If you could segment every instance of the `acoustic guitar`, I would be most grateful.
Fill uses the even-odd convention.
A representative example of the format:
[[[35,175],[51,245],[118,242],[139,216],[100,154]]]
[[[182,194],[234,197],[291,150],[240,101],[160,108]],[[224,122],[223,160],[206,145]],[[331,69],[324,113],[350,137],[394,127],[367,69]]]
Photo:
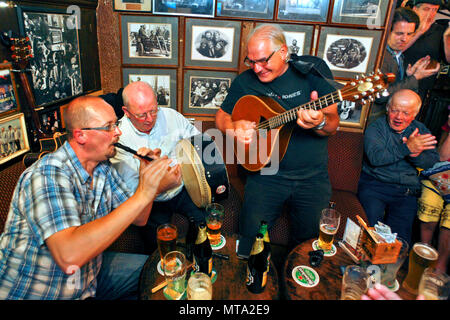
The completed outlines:
[[[243,167],[249,171],[255,172],[260,170],[270,162],[275,155],[273,152],[278,149],[279,153],[277,155],[281,161],[287,149],[292,132],[296,124],[297,115],[297,111],[303,109],[308,109],[319,110],[342,101],[356,101],[360,100],[366,104],[367,100],[374,101],[373,95],[379,96],[381,91],[385,95],[387,85],[395,80],[395,75],[390,73],[385,75],[380,72],[379,73],[352,80],[342,88],[332,93],[326,95],[318,99],[304,104],[287,111],[275,101],[268,97],[259,97],[252,95],[246,95],[239,99],[234,108],[231,116],[233,121],[244,120],[250,121],[256,123],[255,135],[250,143],[244,143],[239,141],[235,137],[234,151],[238,161]]]

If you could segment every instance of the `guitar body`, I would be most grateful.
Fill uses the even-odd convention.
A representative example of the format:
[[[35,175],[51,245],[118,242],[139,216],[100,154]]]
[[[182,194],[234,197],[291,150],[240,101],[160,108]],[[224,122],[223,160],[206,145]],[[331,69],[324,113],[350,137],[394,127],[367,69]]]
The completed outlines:
[[[251,143],[242,143],[235,138],[234,149],[238,162],[246,169],[253,172],[261,170],[265,166],[272,160],[281,161],[288,147],[290,137],[295,124],[289,123],[274,129],[262,129],[256,130],[256,134],[253,138]],[[232,121],[245,120],[255,122],[257,125],[264,121],[272,118],[286,111],[286,110],[275,101],[268,97],[259,97],[251,95],[247,95],[238,100],[232,112]],[[273,152],[279,152],[276,154]]]

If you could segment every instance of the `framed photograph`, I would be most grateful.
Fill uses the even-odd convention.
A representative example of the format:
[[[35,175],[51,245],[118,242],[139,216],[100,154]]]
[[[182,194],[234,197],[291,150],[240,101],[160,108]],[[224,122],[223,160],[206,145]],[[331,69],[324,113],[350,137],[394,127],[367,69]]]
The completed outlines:
[[[1,63],[0,66],[0,115],[2,116],[20,110],[18,99],[17,90],[11,63]]]
[[[229,87],[236,76],[236,73],[229,72],[189,70],[185,72],[184,79],[183,110],[183,114],[194,114],[198,115],[203,114],[214,115],[220,107],[223,101],[227,97]]]
[[[379,27],[384,25],[389,1],[375,0],[335,0],[332,17],[332,22],[337,23],[341,23],[365,25],[368,27]]]
[[[363,104],[360,102],[347,101],[345,100],[338,104],[338,112],[340,119],[340,127],[344,127],[358,129],[362,132],[365,127],[365,123],[368,113],[369,109],[369,103]]]
[[[273,19],[274,11],[274,0],[218,0],[217,7],[216,16],[231,17],[244,18],[251,19],[249,18],[264,19]]]
[[[201,17],[214,17],[215,3],[216,0],[177,0],[173,1],[163,0],[153,0],[153,14],[172,15],[194,16]]]
[[[147,64],[170,65],[178,65],[178,18],[170,17],[155,17],[141,16],[121,15],[122,54],[123,64]]]
[[[39,113],[39,117],[41,125],[41,130],[46,134],[50,136],[52,136],[57,132],[61,132],[63,131],[62,126],[62,119],[60,115],[60,111],[58,106],[58,108],[51,110],[43,110],[45,111]]]
[[[83,90],[80,55],[79,48],[79,40],[78,29],[79,23],[77,15],[68,14],[63,10],[34,7],[17,6],[17,11],[21,33],[29,37],[33,53],[33,57],[30,61],[30,66],[32,77],[32,84],[35,101],[37,107],[44,106],[54,102],[81,94]]]
[[[284,34],[286,38],[286,42],[291,53],[297,54],[298,56],[311,54],[311,43],[313,38],[314,26],[308,25],[281,24],[278,25],[284,30]],[[258,22],[257,26],[261,24]]]
[[[139,81],[144,81],[151,85],[157,97],[157,102],[159,107],[168,107],[177,110],[176,95],[176,89],[177,69],[149,69],[123,68],[123,87],[132,82]]]
[[[279,0],[279,4],[277,16],[277,19],[282,20],[308,21],[325,22],[327,18],[328,7],[330,1],[326,0]]]
[[[114,10],[119,11],[130,11],[151,12],[151,0],[114,0]]]
[[[30,149],[25,122],[25,118],[23,113],[19,113],[17,114],[11,115],[4,118],[0,119],[0,164],[4,163],[12,159],[29,151]]]
[[[363,74],[370,72],[374,70],[377,55],[381,38],[381,31],[371,30],[363,30],[343,28],[339,28],[321,27],[317,56],[325,60],[335,77],[351,78],[362,73]]]
[[[186,27],[185,66],[211,67],[218,68],[237,68],[238,64],[240,36],[241,22],[237,21],[205,20],[193,19],[186,19]]]

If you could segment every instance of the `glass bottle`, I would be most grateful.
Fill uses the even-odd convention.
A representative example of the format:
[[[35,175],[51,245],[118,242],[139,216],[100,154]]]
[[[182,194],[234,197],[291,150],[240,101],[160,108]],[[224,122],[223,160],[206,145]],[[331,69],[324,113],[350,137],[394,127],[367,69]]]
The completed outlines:
[[[203,222],[199,225],[197,237],[193,250],[194,264],[194,268],[195,272],[202,272],[211,277],[212,271],[212,249],[208,237],[207,238],[206,224],[207,223]]]

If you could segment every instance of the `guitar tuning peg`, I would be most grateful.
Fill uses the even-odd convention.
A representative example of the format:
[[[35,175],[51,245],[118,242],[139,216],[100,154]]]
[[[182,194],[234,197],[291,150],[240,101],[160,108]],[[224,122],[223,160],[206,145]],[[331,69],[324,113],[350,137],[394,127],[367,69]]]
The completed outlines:
[[[373,102],[374,100],[373,96],[369,96],[369,98],[368,98],[370,102]]]
[[[387,90],[383,90],[382,92],[382,96],[385,97],[389,96],[389,92]]]
[[[364,106],[366,104],[366,100],[364,99],[362,99],[361,102]]]
[[[353,96],[355,100],[358,100],[359,99],[359,95],[355,95]]]
[[[378,100],[381,96],[379,92],[378,91],[375,95],[375,96]]]
[[[355,78],[355,80],[359,80],[359,75],[356,75]]]

